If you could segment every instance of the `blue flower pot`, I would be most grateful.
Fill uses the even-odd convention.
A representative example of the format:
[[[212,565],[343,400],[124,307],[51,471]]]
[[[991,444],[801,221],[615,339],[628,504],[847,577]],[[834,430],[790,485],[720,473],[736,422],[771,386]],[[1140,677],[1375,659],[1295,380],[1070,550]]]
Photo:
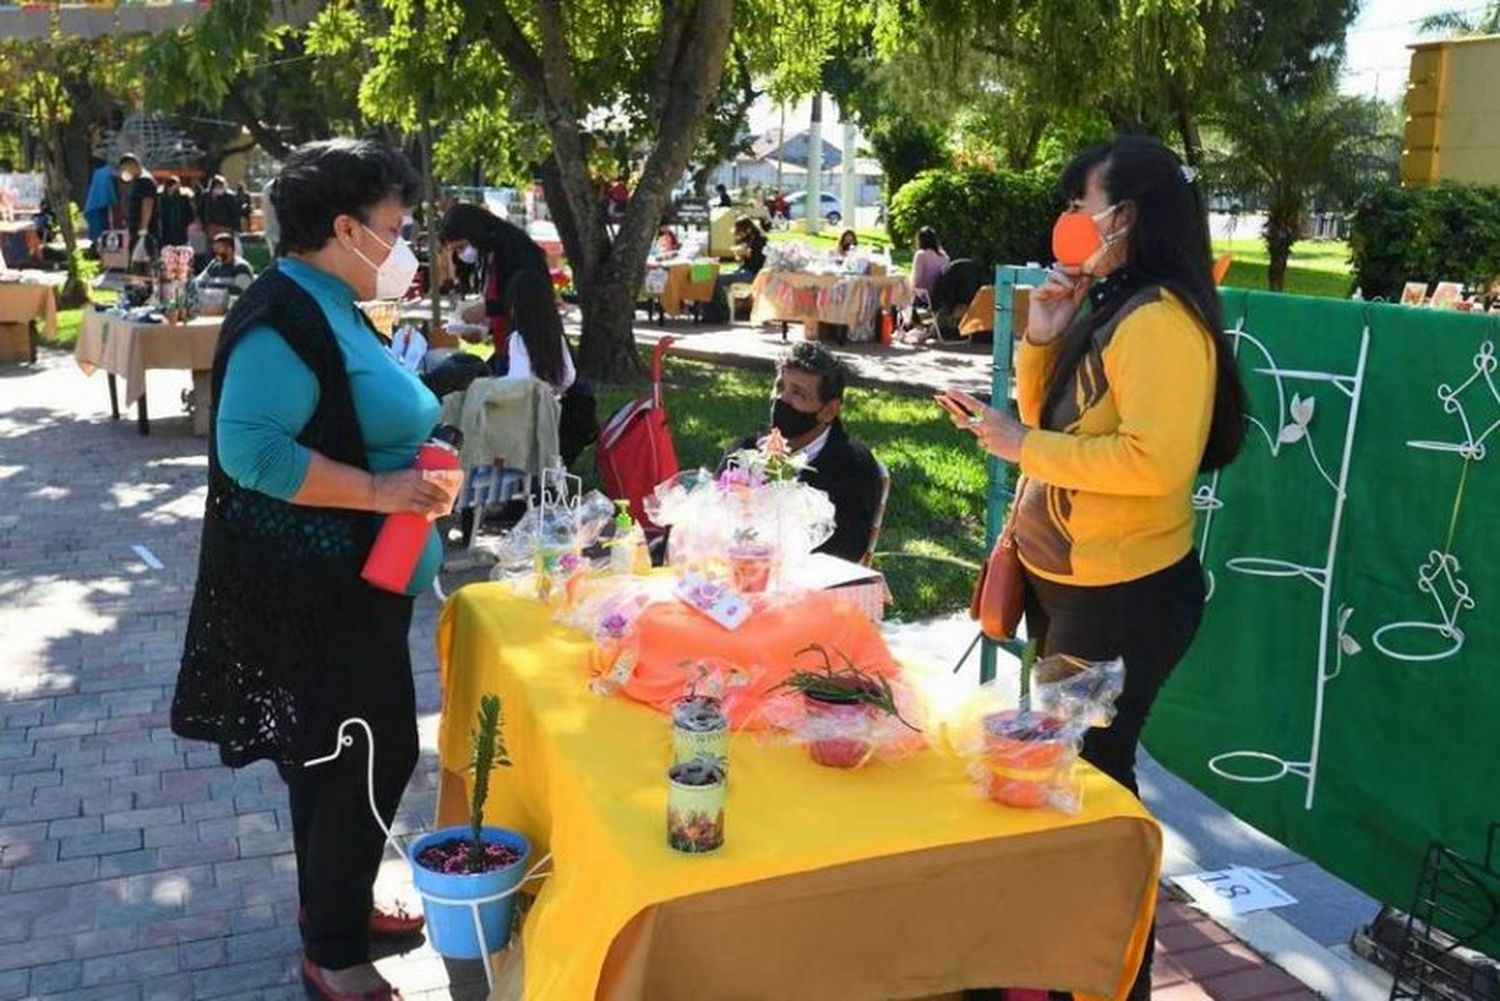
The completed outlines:
[[[429,898],[437,897],[447,901],[467,901],[478,900],[514,890],[522,882],[530,852],[529,841],[517,832],[497,827],[482,827],[482,837],[488,843],[499,843],[514,849],[520,856],[516,862],[506,867],[479,874],[445,874],[424,868],[417,860],[425,849],[454,838],[468,839],[471,831],[466,825],[444,828],[427,834],[416,840],[410,848],[414,883],[423,901],[428,939],[437,954],[454,959],[481,959],[504,948],[509,944],[514,914],[515,893],[479,905],[484,942],[478,941],[471,908],[468,904],[440,902]]]

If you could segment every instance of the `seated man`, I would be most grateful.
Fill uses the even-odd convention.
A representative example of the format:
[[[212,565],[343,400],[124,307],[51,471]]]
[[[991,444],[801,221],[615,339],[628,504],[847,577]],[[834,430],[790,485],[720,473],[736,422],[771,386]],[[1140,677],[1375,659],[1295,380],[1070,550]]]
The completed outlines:
[[[804,455],[809,465],[798,480],[827,493],[835,508],[836,532],[817,550],[856,563],[865,556],[881,500],[882,476],[876,460],[864,445],[850,437],[839,419],[849,372],[844,364],[826,348],[814,341],[795,344],[779,362],[773,392],[771,425],[780,431],[792,452]],[[752,436],[737,446],[742,449],[756,447],[760,439]]]
[[[213,261],[193,280],[200,290],[220,290],[231,291],[236,294],[241,293],[251,284],[255,276],[253,269],[243,258],[236,256],[233,233],[222,233],[215,236],[212,243]]]

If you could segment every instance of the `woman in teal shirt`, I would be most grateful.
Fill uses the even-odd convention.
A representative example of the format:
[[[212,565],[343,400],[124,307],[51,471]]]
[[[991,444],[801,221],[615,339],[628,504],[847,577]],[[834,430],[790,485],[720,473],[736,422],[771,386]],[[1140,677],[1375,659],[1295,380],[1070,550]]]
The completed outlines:
[[[275,760],[289,789],[308,987],[325,999],[397,997],[368,960],[371,935],[411,935],[421,928],[420,918],[380,911],[373,905],[373,884],[383,850],[383,835],[368,813],[364,746],[311,769],[302,763],[335,749],[340,722],[355,715],[369,722],[375,743],[375,798],[382,815],[392,819],[418,756],[415,703],[408,644],[413,596],[430,586],[443,558],[440,540],[432,531],[406,594],[389,594],[364,583],[359,573],[384,516],[405,511],[436,517],[451,508],[460,477],[418,473],[409,467],[439,418],[439,403],[417,378],[395,364],[356,302],[404,295],[417,263],[399,232],[419,182],[400,153],[367,141],[333,140],[300,146],[288,159],[273,188],[284,256],[246,291],[224,322],[215,361],[209,485],[198,579],[172,714],[176,734],[216,742],[225,763],[238,767],[263,757]]]

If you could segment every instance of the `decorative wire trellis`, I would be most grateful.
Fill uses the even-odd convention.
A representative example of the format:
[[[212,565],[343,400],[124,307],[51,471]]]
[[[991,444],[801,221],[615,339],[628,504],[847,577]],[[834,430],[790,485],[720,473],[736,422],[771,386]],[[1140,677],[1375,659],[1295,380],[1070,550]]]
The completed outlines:
[[[1426,854],[1398,953],[1390,1001],[1494,1001],[1500,997],[1500,963],[1490,963],[1479,957],[1500,957],[1500,871],[1496,867],[1495,851],[1499,822],[1490,824],[1483,862],[1475,862],[1439,842],[1432,843]]]

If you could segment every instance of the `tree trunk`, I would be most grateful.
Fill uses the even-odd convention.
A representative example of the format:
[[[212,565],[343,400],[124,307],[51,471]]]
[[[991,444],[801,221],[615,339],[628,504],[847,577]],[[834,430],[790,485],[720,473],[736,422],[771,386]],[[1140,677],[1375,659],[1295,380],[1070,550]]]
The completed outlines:
[[[665,70],[658,91],[656,142],[646,159],[619,230],[612,241],[588,171],[588,140],[578,122],[587,112],[571,75],[572,60],[559,10],[554,3],[539,7],[540,52],[531,49],[517,25],[502,21],[491,37],[537,98],[552,141],[552,155],[541,165],[547,200],[572,267],[584,320],[579,355],[580,372],[603,383],[637,381],[644,372],[633,339],[633,311],[647,256],[674,183],[680,177],[702,130],[709,103],[721,84],[733,21],[733,0],[700,0],[692,6],[667,5],[657,64]]]
[[[1187,164],[1196,167],[1200,166],[1203,160],[1203,149],[1201,135],[1190,95],[1179,81],[1174,80],[1170,86],[1170,99],[1173,117],[1183,144],[1184,158]]]
[[[1299,216],[1295,213],[1290,215],[1271,209],[1264,230],[1264,235],[1269,257],[1267,282],[1270,290],[1281,291],[1284,285],[1290,252],[1299,234]]]
[[[54,113],[43,125],[42,155],[47,196],[63,238],[67,256],[67,280],[58,294],[58,306],[64,309],[75,308],[88,302],[88,290],[78,271],[77,238],[73,223],[71,189],[65,165],[65,141],[64,128]]]

